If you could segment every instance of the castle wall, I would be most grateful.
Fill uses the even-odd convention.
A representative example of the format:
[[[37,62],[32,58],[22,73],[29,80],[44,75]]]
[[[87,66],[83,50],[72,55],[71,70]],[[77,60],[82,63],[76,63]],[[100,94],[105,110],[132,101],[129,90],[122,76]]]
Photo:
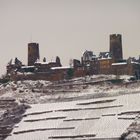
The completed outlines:
[[[120,64],[116,65],[112,65],[112,74],[117,75],[131,75],[135,76],[137,74],[135,73],[140,74],[140,65],[138,64],[137,64],[133,63],[135,64],[131,63],[130,64],[128,63],[124,64],[122,64],[118,65]]]
[[[111,74],[112,71],[111,66],[114,61],[113,59],[102,59],[98,60],[99,62],[99,69],[98,67],[99,74]]]
[[[54,74],[46,73],[33,73],[31,74],[27,74],[13,75],[11,76],[11,80],[17,81],[20,80],[40,80],[55,81],[62,80],[64,78],[62,73],[52,73]]]

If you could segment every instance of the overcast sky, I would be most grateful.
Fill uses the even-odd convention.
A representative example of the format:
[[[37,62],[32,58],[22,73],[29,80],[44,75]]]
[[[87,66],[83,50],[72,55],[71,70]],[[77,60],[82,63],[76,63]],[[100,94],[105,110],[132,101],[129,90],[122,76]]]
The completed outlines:
[[[84,50],[89,50],[93,51],[97,56],[100,52],[109,50],[109,34],[115,33],[122,34],[123,50],[124,58],[131,56],[140,56],[140,0],[0,0],[0,66],[0,74],[6,72],[5,67],[7,63],[10,59],[14,57],[18,57],[25,64],[27,64],[27,45],[30,41],[39,43],[40,47],[40,53],[41,59],[45,56],[48,62],[54,59],[57,55],[60,56],[61,61],[64,66],[69,65],[69,59],[75,58],[80,59],[82,54]]]

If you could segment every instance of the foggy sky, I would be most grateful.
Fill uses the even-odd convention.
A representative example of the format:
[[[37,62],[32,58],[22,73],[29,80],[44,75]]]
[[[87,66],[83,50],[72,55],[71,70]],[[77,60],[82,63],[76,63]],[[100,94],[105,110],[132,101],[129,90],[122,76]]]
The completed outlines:
[[[92,50],[97,56],[100,52],[109,50],[109,35],[113,33],[123,34],[122,35],[123,50],[124,58],[128,58],[130,56],[139,56],[140,54],[140,0],[0,0],[0,74],[6,72],[5,67],[11,58],[18,57],[25,64],[27,64],[27,44],[30,42],[35,42],[39,43],[40,47],[40,53],[41,59],[45,56],[48,62],[54,60],[56,56],[60,56],[63,65],[65,66],[69,65],[69,59],[75,58],[80,59],[84,50]]]

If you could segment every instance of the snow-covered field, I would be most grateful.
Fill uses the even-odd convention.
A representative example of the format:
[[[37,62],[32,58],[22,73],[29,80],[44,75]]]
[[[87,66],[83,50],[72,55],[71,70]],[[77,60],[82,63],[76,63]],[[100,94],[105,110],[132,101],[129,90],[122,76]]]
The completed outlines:
[[[8,84],[0,85],[0,98],[5,98],[10,97],[14,98],[18,101],[24,103],[32,104],[32,108],[27,110],[26,114],[23,119],[14,129],[11,136],[6,139],[11,140],[16,140],[20,139],[35,140],[58,139],[78,139],[82,140],[85,139],[104,138],[108,139],[111,138],[118,139],[121,135],[135,119],[139,115],[140,111],[140,101],[140,82],[129,82],[130,76],[124,76],[118,77],[123,80],[123,82],[114,84],[109,81],[117,78],[113,75],[97,75],[99,76],[86,77],[82,77],[74,79],[67,81],[51,82],[45,81],[25,81],[9,82]]]
[[[12,135],[7,138],[7,140],[36,140],[57,139],[66,139],[64,140],[73,139],[87,139],[85,140],[100,138],[106,138],[106,140],[111,138],[116,139],[120,139],[121,135],[126,129],[135,119],[138,114],[139,113],[129,114],[129,112],[140,112],[140,94],[130,94],[126,95],[99,99],[91,99],[79,101],[63,102],[56,103],[40,104],[32,105],[32,108],[27,110],[26,114],[22,121],[18,124],[17,124],[15,129],[13,130]]]

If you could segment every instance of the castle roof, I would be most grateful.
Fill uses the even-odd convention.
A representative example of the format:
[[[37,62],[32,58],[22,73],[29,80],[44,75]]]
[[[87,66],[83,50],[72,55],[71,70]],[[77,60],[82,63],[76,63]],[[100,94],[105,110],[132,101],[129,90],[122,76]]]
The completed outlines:
[[[96,58],[97,58],[95,54],[94,55],[92,51],[88,51],[86,50],[83,54],[83,60],[90,60],[91,61],[95,59]]]
[[[112,54],[109,52],[100,52],[98,60],[99,58],[99,60],[102,59],[112,59]]]

